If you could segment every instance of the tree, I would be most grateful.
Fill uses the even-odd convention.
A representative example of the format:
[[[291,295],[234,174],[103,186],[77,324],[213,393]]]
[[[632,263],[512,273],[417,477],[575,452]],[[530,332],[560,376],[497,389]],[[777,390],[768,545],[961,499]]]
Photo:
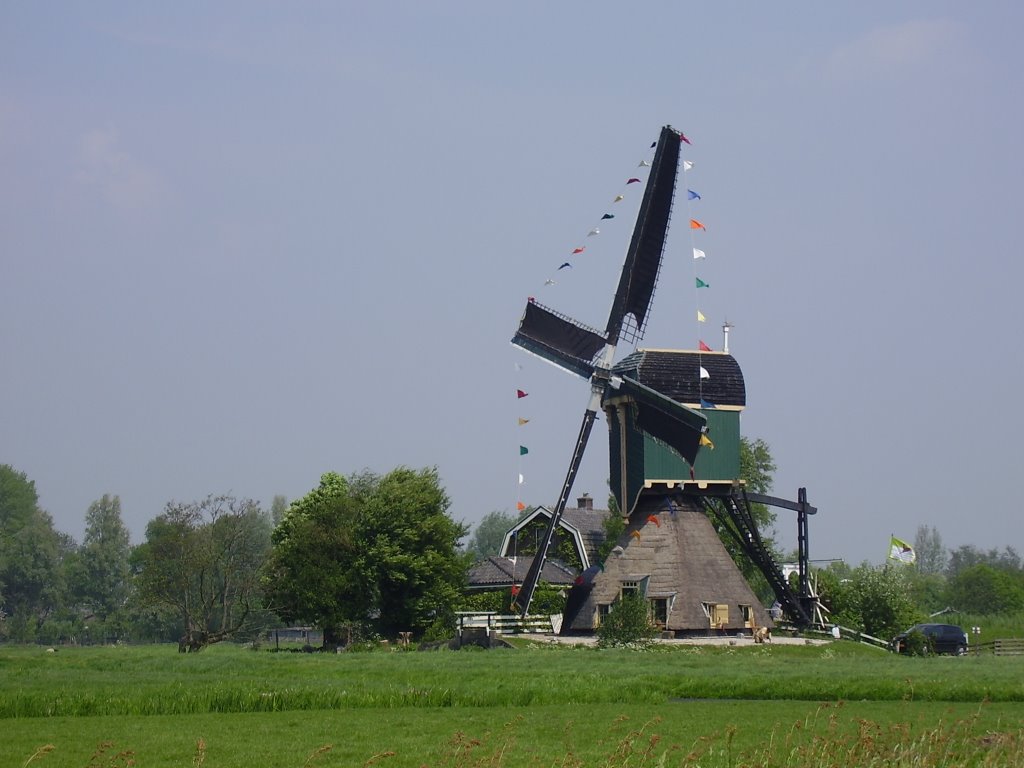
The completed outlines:
[[[865,563],[852,571],[848,577],[830,585],[828,591],[821,589],[821,599],[830,608],[833,621],[883,639],[890,637],[921,619],[921,614],[913,602],[911,589],[907,574],[902,567],[885,566],[877,568]]]
[[[980,563],[962,569],[949,581],[948,590],[950,602],[960,610],[983,614],[1009,613],[1024,610],[1024,578],[1009,569],[1001,569],[985,563]]]
[[[199,502],[168,503],[164,512],[147,525],[146,540],[138,554],[140,572],[137,577],[140,601],[145,607],[171,609],[179,616],[183,629],[178,650],[196,652],[209,645],[232,637],[247,627],[260,606],[259,575],[269,549],[270,523],[255,501],[227,496],[211,496]]]
[[[466,550],[478,559],[500,554],[501,546],[507,531],[518,522],[520,518],[508,512],[496,510],[488,513],[483,517],[474,529]]]
[[[274,495],[271,505],[271,521],[273,526],[276,527],[280,524],[288,507],[287,497],[283,495]]]
[[[128,594],[130,543],[130,537],[121,515],[120,497],[104,494],[102,498],[92,503],[86,513],[85,535],[81,546],[78,550],[73,593],[87,610],[95,614],[100,621],[105,623],[123,608]]]
[[[63,604],[64,588],[61,566],[67,540],[55,530],[50,515],[39,508],[34,482],[8,465],[0,465],[0,611],[0,637],[5,635],[22,642],[32,641],[44,621]]]
[[[470,556],[458,554],[457,545],[467,528],[451,519],[447,512],[449,501],[435,469],[413,470],[401,467],[382,477],[366,471],[346,478],[334,472],[323,475],[319,487],[292,503],[282,522],[273,532],[273,552],[265,580],[276,611],[285,621],[313,621],[323,629],[325,647],[338,644],[347,625],[369,626],[392,637],[399,631],[421,632],[439,620],[448,621],[460,597]]]
[[[914,547],[917,569],[921,574],[940,574],[945,570],[948,557],[940,535],[936,528],[926,525],[919,525],[914,540]]]

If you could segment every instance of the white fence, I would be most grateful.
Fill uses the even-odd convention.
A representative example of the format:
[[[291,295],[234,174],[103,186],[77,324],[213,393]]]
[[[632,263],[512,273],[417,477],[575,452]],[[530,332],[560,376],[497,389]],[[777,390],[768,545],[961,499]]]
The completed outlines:
[[[560,614],[550,616],[544,615],[529,615],[522,617],[518,615],[504,615],[491,612],[458,612],[457,617],[457,625],[460,635],[464,629],[485,629],[490,633],[501,635],[511,635],[527,633],[536,634],[544,634],[557,633],[560,628],[562,618]]]

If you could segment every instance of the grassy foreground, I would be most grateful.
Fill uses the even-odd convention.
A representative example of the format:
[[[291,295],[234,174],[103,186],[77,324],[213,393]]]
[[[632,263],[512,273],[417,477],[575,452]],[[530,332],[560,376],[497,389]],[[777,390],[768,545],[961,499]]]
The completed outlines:
[[[220,645],[197,655],[180,656],[171,646],[65,649],[53,654],[38,648],[0,648],[0,723],[4,736],[0,766],[156,766],[345,766],[371,764],[399,766],[859,765],[1018,765],[1024,749],[1024,658],[902,658],[841,642],[827,647],[676,648],[643,652],[528,647],[509,651],[314,655],[256,652]]]

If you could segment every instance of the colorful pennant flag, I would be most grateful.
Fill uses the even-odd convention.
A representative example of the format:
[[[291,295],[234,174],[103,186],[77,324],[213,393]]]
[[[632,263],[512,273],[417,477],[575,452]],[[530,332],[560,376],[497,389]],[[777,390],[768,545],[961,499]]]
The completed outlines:
[[[527,397],[528,393],[520,389],[517,389],[517,398],[521,399]]]
[[[702,249],[693,248],[693,259],[702,259],[706,258],[706,253]]]
[[[600,234],[600,229],[596,228],[594,228],[588,232],[588,237],[593,236]]]
[[[523,484],[524,480],[524,476],[521,472],[518,476],[518,481],[520,485]]]
[[[695,164],[691,161],[687,160],[683,160],[683,167],[684,171],[687,171],[691,170],[694,165]]]
[[[701,229],[706,231],[706,227],[699,221],[694,219],[690,219],[690,225],[691,229]]]
[[[697,199],[698,200],[702,199],[700,194],[692,190],[688,190],[688,199],[691,200]]]
[[[573,255],[582,253],[585,249],[585,246],[575,248],[572,252]]]
[[[906,564],[913,564],[916,560],[916,554],[911,546],[906,542],[894,536],[891,535],[890,548],[888,557]]]
[[[571,263],[567,262],[563,262],[558,268],[558,270],[561,270],[565,268],[570,268],[572,267]]]
[[[521,502],[517,502],[516,507],[518,512],[519,511],[523,511],[527,508],[525,504]]]
[[[530,419],[519,417],[518,420],[518,426],[522,426],[526,424],[530,421]]]
[[[519,448],[520,455],[525,455],[529,452],[527,447],[521,445]]]
[[[552,279],[548,279],[544,281],[544,286],[552,286],[556,284],[556,283],[557,282]]]
[[[624,198],[624,196],[620,194],[618,196],[617,194],[613,200],[614,204],[615,203],[622,201]]]
[[[631,532],[631,536],[634,538],[639,539],[641,538],[640,532],[636,530],[635,530]]]
[[[701,365],[699,368],[699,375],[700,379],[710,379],[710,375],[706,369]]]
[[[706,343],[701,340],[699,342],[699,350],[703,352],[709,352],[714,351]]]
[[[700,446],[709,448],[714,451],[714,445],[712,441],[706,435],[702,434],[700,438]]]
[[[660,528],[660,522],[657,516],[653,514],[647,516],[647,521],[653,523]]]
[[[700,322],[706,322],[706,318],[700,310],[697,310],[697,321]]]
[[[702,280],[701,278],[697,277],[696,280],[696,288],[703,288],[710,287],[710,284]]]
[[[716,409],[716,405],[712,402],[708,400],[702,398],[700,401],[700,407],[704,409]]]
[[[690,140],[681,132],[680,133],[680,140],[688,144],[689,145],[691,144]]]
[[[652,142],[652,145],[651,143],[650,148],[655,148],[657,144],[657,142]]]
[[[601,217],[602,220],[613,219],[615,215],[607,213]]]
[[[650,167],[650,163],[646,160],[642,160],[639,164],[638,167]]]
[[[642,180],[641,179],[634,177],[632,178],[631,178],[626,182],[627,184],[638,183]]]

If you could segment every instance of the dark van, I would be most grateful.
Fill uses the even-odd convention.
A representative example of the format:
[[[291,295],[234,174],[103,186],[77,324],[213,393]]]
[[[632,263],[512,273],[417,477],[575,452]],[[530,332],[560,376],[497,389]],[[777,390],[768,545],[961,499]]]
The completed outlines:
[[[956,625],[932,623],[925,623],[915,625],[907,630],[895,636],[890,643],[890,650],[899,653],[907,653],[907,638],[912,632],[917,632],[925,636],[928,642],[928,648],[934,652],[958,655],[966,654],[968,646],[968,637],[962,628]]]

